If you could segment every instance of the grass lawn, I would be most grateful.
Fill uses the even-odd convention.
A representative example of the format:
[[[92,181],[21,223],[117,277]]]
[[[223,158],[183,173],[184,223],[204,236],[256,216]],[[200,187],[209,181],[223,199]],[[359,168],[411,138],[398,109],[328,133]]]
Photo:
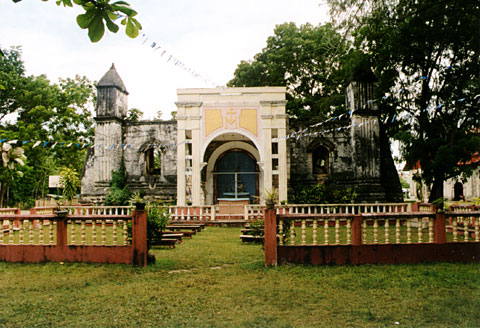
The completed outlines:
[[[480,264],[452,264],[388,265],[321,267],[289,265],[266,269],[263,265],[263,252],[260,245],[242,245],[239,238],[240,228],[209,228],[173,249],[164,248],[152,249],[158,262],[145,268],[122,265],[106,265],[58,263],[38,264],[20,264],[0,263],[0,327],[66,326],[71,327],[249,327],[445,327],[480,327]]]

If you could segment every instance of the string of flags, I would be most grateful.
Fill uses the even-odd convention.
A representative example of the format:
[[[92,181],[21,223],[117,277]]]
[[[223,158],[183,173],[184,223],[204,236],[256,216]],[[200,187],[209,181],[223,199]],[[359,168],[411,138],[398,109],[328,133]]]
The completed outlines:
[[[159,54],[157,55],[167,63],[171,63],[176,67],[183,70],[184,72],[188,73],[195,78],[202,80],[206,84],[215,87],[219,85],[209,79],[197,71],[187,65],[181,60],[177,58],[177,57],[156,41],[152,40],[146,33],[142,33],[142,45],[148,46],[150,48],[155,52]]]
[[[142,45],[147,46],[152,49],[159,54],[160,58],[165,59],[167,63],[172,63],[174,66],[184,70],[185,72],[190,73],[193,77],[201,80],[208,85],[215,87],[218,85],[195,70],[189,67],[179,59],[172,53],[142,30],[141,39],[142,37]],[[123,13],[117,12],[117,19],[121,19],[128,18]]]
[[[93,149],[116,150],[122,150],[135,149],[131,144],[101,144],[103,143],[95,144],[89,141],[67,142],[37,141],[25,140],[27,141],[11,140],[4,139],[0,139],[0,144],[5,143],[12,145],[28,146],[28,144],[32,144],[32,149],[37,147],[54,149],[55,148],[66,148],[83,149],[88,148]],[[342,120],[345,117],[351,117],[352,113],[350,111],[337,116],[329,118],[321,122],[313,124],[303,129],[291,133],[281,138],[274,138],[273,141],[277,140],[299,139],[305,137],[310,137],[328,133],[344,131],[352,128],[372,124],[377,124],[377,120],[365,121],[361,123],[342,126],[338,127],[320,129],[325,125],[331,122]],[[156,148],[164,150],[175,149],[182,144],[191,142],[191,140],[187,140],[177,144],[174,142],[148,145],[147,149]],[[408,119],[413,116],[408,112],[406,115],[393,115],[391,119],[385,118],[383,122],[385,125],[389,120],[393,123],[399,119]],[[169,58],[167,62],[173,58],[174,62],[182,68],[190,72],[194,73],[196,77],[202,76],[191,69],[187,69],[185,65],[168,53]],[[384,94],[381,98],[368,100],[366,104],[370,104],[387,100],[391,95]],[[464,103],[469,99],[476,100],[480,98],[480,94],[470,97],[466,96],[456,100],[457,103]],[[428,79],[428,76],[418,76],[414,81],[423,81]],[[151,47],[157,50],[162,48],[156,42],[152,42]],[[395,95],[400,95],[406,91],[406,88],[400,88]],[[434,109],[441,109],[447,104],[443,103],[439,103]],[[452,66],[447,66],[442,70],[447,70],[452,68]],[[145,148],[145,145],[140,145],[138,149]],[[164,49],[162,56],[167,53]],[[144,35],[145,39],[144,44],[148,38]],[[315,131],[310,130],[315,129]]]

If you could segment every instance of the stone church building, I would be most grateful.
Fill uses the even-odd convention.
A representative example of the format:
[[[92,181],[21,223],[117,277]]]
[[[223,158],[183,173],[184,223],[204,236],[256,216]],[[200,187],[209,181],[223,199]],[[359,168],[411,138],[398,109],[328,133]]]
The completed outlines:
[[[367,99],[373,99],[373,84],[359,81],[351,82],[346,91],[346,103],[351,115],[314,127],[302,128],[305,133],[292,135],[301,128],[290,126],[286,110],[286,87],[178,89],[177,115],[174,121],[148,121],[134,122],[126,120],[128,105],[128,92],[114,65],[98,82],[97,89],[95,144],[88,152],[82,177],[82,198],[97,202],[104,200],[111,178],[112,170],[118,170],[123,160],[127,174],[128,186],[131,191],[143,191],[147,198],[169,201],[180,206],[193,205],[264,203],[264,192],[277,188],[279,201],[292,201],[294,188],[328,181],[339,188],[355,187],[358,201],[369,202],[397,201],[401,199],[401,187],[386,138],[382,137],[376,105]]]

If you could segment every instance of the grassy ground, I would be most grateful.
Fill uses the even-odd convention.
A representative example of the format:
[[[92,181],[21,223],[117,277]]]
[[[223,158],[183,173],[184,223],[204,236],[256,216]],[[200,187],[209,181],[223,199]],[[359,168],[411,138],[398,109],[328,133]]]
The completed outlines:
[[[242,245],[239,238],[240,228],[208,228],[174,249],[160,248],[152,250],[158,261],[145,269],[120,265],[60,264],[18,264],[0,263],[0,327],[62,326],[79,327],[275,327],[392,327],[480,327],[480,264],[443,264],[318,267],[289,265],[266,269],[263,265],[263,252],[260,245]]]

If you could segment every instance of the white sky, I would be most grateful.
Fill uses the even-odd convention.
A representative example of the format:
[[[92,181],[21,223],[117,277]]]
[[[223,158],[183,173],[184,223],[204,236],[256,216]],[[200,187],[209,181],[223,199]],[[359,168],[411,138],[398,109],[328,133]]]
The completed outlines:
[[[153,41],[186,65],[218,85],[225,85],[233,76],[234,71],[241,60],[248,60],[265,47],[267,38],[272,35],[275,25],[294,21],[298,26],[308,22],[315,25],[328,21],[328,7],[320,0],[244,0],[240,1],[218,0],[195,1],[191,0],[162,1],[158,0],[127,0],[138,13],[138,18],[148,39],[140,37],[132,40],[126,36],[123,29],[114,34],[108,32],[98,43],[93,44],[89,41],[86,30],[81,30],[74,19],[82,10],[58,7],[54,1],[24,0],[16,4],[9,0],[0,0],[0,46],[4,49],[16,44],[22,46],[24,63],[28,74],[38,75],[45,74],[54,83],[60,77],[86,76],[93,81],[98,81],[110,67],[114,63],[129,92],[129,108],[138,108],[145,113],[145,119],[154,118],[158,110],[164,112],[162,119],[169,119],[171,111],[176,110],[176,88],[211,87],[202,80],[193,76],[177,66],[171,61],[167,63],[168,56],[161,57],[161,50],[154,51],[150,46]]]

